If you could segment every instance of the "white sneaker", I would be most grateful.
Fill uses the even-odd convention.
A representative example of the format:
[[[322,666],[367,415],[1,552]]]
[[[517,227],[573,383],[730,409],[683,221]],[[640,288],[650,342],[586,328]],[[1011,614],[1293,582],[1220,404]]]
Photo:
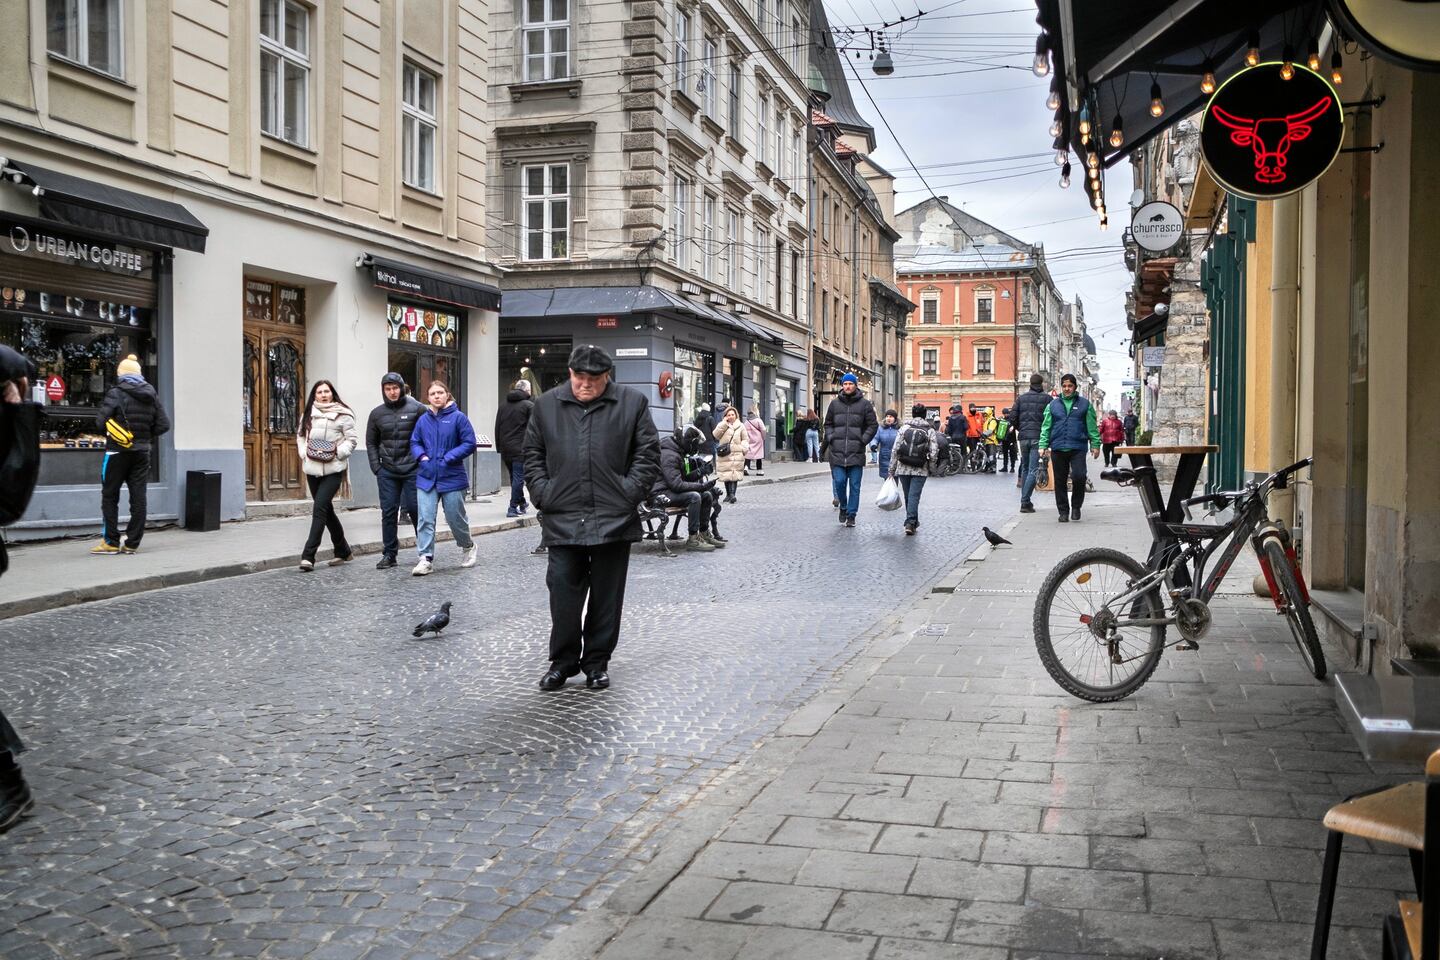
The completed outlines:
[[[469,568],[474,566],[477,562],[477,546],[473,544],[463,551],[463,557],[461,565],[462,568]]]
[[[412,576],[423,576],[432,573],[432,564],[430,559],[426,558],[422,558],[412,570]]]

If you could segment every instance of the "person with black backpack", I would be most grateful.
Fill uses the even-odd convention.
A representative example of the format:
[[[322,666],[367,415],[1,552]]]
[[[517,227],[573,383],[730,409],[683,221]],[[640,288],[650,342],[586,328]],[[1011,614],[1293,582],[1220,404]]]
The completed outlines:
[[[926,418],[926,406],[917,402],[912,408],[912,416],[898,431],[892,451],[890,473],[900,484],[905,498],[906,512],[904,527],[907,536],[913,535],[919,525],[918,511],[922,492],[926,481],[939,465],[939,435]]]

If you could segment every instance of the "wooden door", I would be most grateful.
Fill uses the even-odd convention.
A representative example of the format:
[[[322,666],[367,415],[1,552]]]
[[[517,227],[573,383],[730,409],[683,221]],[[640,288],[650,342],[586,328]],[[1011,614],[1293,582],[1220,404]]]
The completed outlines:
[[[246,501],[299,499],[308,495],[295,439],[305,403],[303,291],[299,291],[298,309],[295,290],[247,278],[243,346],[243,444],[246,461]]]

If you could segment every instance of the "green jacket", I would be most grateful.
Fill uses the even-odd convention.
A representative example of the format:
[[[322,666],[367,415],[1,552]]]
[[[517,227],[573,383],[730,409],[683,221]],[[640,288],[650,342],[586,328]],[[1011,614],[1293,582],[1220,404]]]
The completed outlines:
[[[1053,422],[1052,417],[1052,408],[1055,402],[1061,403],[1067,413],[1072,409],[1078,397],[1066,398],[1062,395],[1054,399],[1045,409],[1038,445],[1040,449],[1049,449]],[[1099,450],[1102,444],[1094,405],[1088,403],[1085,418],[1085,431],[1088,435],[1091,449]]]

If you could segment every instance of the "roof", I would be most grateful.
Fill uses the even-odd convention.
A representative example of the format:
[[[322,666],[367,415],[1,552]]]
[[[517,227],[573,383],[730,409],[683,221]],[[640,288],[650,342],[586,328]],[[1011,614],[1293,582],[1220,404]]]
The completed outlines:
[[[895,219],[897,228],[904,235],[908,235],[913,243],[922,243],[922,215],[928,209],[938,209],[946,216],[965,239],[965,246],[972,245],[975,241],[993,237],[996,243],[1009,248],[1029,250],[1031,245],[949,203],[944,198],[930,197],[897,213]]]
[[[862,135],[867,138],[868,150],[874,150],[875,142],[875,130],[858,111],[851,95],[840,53],[836,50],[822,0],[809,0],[812,63],[819,72],[830,95],[830,99],[825,105],[825,113],[844,131]]]
[[[927,273],[969,271],[1008,271],[1032,269],[1037,265],[1035,259],[1027,253],[999,244],[980,244],[958,251],[941,245],[897,244],[894,253],[897,273]]]
[[[919,306],[912,301],[895,285],[883,277],[870,275],[866,277],[870,285],[875,288],[876,292],[903,306],[908,306],[912,311]]]

